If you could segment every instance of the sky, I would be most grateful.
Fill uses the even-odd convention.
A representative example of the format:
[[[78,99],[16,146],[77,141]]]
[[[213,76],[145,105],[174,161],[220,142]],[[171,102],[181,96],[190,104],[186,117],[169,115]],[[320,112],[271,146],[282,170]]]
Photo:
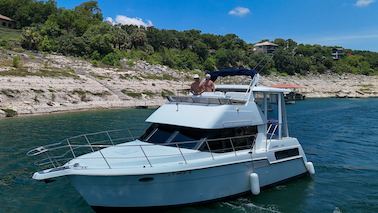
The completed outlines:
[[[160,29],[174,29],[178,30],[197,29],[205,33],[224,34],[233,33],[250,43],[254,43],[263,39],[290,38],[300,43],[330,45],[337,45],[353,49],[378,51],[378,0],[98,0],[105,19],[114,23],[129,24],[144,26],[153,26]],[[73,8],[86,0],[58,0],[58,7]]]

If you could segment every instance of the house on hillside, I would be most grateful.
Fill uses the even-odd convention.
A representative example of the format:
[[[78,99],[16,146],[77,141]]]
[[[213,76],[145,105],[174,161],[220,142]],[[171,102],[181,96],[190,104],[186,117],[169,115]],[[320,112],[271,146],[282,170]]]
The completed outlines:
[[[6,16],[0,14],[0,25],[1,27],[16,28],[16,21],[15,21],[12,19]]]
[[[278,45],[267,41],[259,43],[258,43],[254,45],[254,49],[252,49],[256,52],[264,53],[266,54],[270,54],[272,53],[277,49]]]
[[[341,57],[346,53],[344,53],[344,49],[342,48],[333,48],[332,51],[332,57],[334,60],[338,60],[342,58]]]

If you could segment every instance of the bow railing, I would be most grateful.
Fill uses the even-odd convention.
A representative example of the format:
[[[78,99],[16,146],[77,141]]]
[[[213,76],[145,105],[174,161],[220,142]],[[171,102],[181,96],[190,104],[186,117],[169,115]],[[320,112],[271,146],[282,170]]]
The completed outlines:
[[[238,157],[238,150],[252,150],[257,135],[248,135],[211,139],[206,138],[198,140],[178,142],[160,143],[136,144],[127,143],[137,139],[136,134],[136,129],[123,129],[121,130],[112,130],[80,135],[68,138],[57,143],[41,146],[33,149],[27,152],[27,156],[39,158],[34,164],[44,169],[51,168],[59,168],[71,160],[80,156],[81,159],[86,159],[101,160],[106,163],[107,168],[111,169],[113,164],[109,161],[125,159],[124,160],[133,159],[144,160],[152,168],[155,159],[159,158],[172,157],[184,162],[186,164],[197,157],[193,157],[193,154],[200,154],[204,157],[208,157],[214,160],[220,153],[232,153]],[[140,150],[140,155],[136,156],[129,156],[125,154],[124,156],[105,156],[102,149],[112,146],[134,148],[134,150]],[[148,152],[146,147],[157,146],[155,145],[176,147],[177,153],[173,154],[159,154]],[[83,155],[94,152],[98,152],[97,157],[87,157]],[[200,152],[183,152],[183,149],[188,149],[197,150]],[[141,129],[137,131],[142,132]]]

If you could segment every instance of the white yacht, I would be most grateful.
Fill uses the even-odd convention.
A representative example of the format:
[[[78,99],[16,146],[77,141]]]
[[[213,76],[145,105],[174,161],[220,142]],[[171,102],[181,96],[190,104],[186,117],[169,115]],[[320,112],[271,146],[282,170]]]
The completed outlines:
[[[66,176],[88,204],[96,209],[112,207],[133,208],[166,207],[195,204],[229,198],[246,194],[258,195],[261,188],[302,176],[315,173],[313,164],[307,160],[304,151],[296,138],[289,136],[283,93],[288,91],[284,89],[257,86],[259,75],[253,70],[235,70],[233,71],[219,71],[211,73],[213,78],[231,75],[246,75],[251,77],[251,83],[247,85],[218,85],[215,92],[206,92],[201,95],[175,96],[167,97],[168,101],[148,117],[146,122],[149,126],[136,137],[137,129],[107,131],[81,135],[69,138],[57,143],[39,147],[28,151],[27,156],[42,157],[36,164],[42,166],[42,170],[34,173],[33,179],[47,182]]]

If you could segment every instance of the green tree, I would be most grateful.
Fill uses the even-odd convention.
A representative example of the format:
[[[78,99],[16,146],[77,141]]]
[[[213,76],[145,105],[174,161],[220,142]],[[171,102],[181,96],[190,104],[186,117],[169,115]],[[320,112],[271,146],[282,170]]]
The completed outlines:
[[[239,49],[229,50],[231,49],[220,48],[222,49],[217,50],[215,56],[217,68],[218,68],[239,67],[244,65],[243,60],[244,62],[244,56],[245,56],[243,51]]]
[[[204,71],[205,70],[210,71],[214,71],[216,68],[216,59],[213,57],[208,57],[203,64]]]
[[[84,34],[89,27],[101,23],[103,18],[102,15],[101,10],[98,5],[97,1],[89,1],[81,4],[74,9],[74,16],[75,18],[72,23],[74,28],[77,35],[81,35]]]
[[[106,55],[114,51],[112,45],[114,41],[114,36],[113,38],[112,33],[113,27],[106,23],[101,23],[101,24],[90,26],[83,36],[82,36],[88,45],[90,49],[89,52],[93,52],[96,51],[101,55]]]
[[[22,32],[21,45],[23,48],[31,50],[37,50],[42,39],[42,37],[37,27],[25,27]]]
[[[216,50],[220,48],[220,40],[221,36],[210,34],[202,34],[201,39],[202,37],[202,41],[210,48],[208,49]]]
[[[206,44],[200,41],[196,41],[195,43],[194,41],[193,48],[193,52],[197,54],[201,59],[203,61],[207,59],[205,58],[207,58],[209,54],[209,50]]]
[[[55,0],[42,1],[30,0],[0,0],[0,13],[9,17],[17,21],[18,28],[21,28],[26,26],[30,26],[33,24],[41,24],[45,22],[50,15],[56,13],[57,9]]]
[[[57,51],[65,55],[82,56],[86,56],[90,53],[90,49],[87,42],[84,38],[85,37],[78,37],[73,34],[74,33],[69,33],[61,36],[57,39],[57,43],[59,44],[57,48]]]
[[[286,73],[290,75],[294,75],[297,71],[296,67],[295,66],[294,56],[289,52],[288,51],[281,48],[281,49],[276,50],[275,54],[274,54],[273,58],[276,68],[279,72]]]
[[[201,69],[202,67],[200,64],[200,60],[197,54],[196,54],[188,49],[181,51],[175,51],[178,55],[177,68],[183,69],[187,69],[191,70],[196,69]]]
[[[131,43],[132,47],[136,49],[139,48],[144,47],[142,46],[146,45],[147,40],[147,36],[145,31],[142,29],[135,29],[137,30],[133,30],[131,34],[130,33]]]
[[[107,64],[105,65],[118,66],[120,65],[120,59],[122,58],[122,54],[121,54],[118,52],[112,52],[108,54],[102,59],[102,63]]]
[[[129,48],[131,44],[130,37],[126,31],[119,27],[115,26],[116,27],[112,27],[110,31],[112,44],[113,44],[113,48],[116,48],[120,50],[124,50]]]

